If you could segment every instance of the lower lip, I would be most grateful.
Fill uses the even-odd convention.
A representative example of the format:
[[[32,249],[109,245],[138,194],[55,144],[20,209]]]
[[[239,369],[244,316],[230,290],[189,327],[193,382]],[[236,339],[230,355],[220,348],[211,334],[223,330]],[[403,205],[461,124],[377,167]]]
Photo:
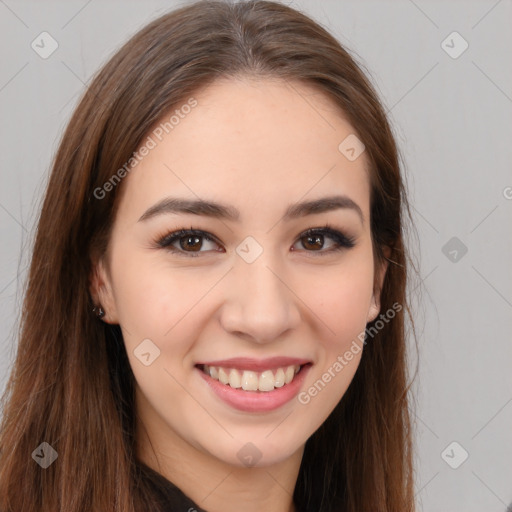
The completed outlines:
[[[257,391],[245,391],[240,388],[236,389],[224,384],[212,378],[197,367],[196,369],[218,397],[226,403],[236,409],[246,412],[266,412],[275,410],[292,400],[297,395],[312,364],[307,364],[298,372],[290,383],[283,386],[267,392]]]

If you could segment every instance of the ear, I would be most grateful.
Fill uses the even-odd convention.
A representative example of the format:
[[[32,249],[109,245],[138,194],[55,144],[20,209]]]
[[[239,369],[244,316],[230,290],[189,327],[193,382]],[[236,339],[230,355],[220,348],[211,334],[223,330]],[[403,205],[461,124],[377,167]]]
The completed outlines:
[[[389,264],[388,259],[391,253],[391,249],[387,246],[384,246],[382,250],[384,255],[384,258],[382,262],[378,267],[376,271],[375,281],[374,286],[374,290],[367,319],[367,323],[372,321],[376,318],[380,311],[380,296],[383,284],[387,269]]]
[[[93,261],[92,269],[89,280],[89,286],[91,297],[94,303],[101,306],[105,313],[101,320],[110,324],[119,324],[118,319],[116,305],[113,292],[111,278],[104,260],[103,257]]]

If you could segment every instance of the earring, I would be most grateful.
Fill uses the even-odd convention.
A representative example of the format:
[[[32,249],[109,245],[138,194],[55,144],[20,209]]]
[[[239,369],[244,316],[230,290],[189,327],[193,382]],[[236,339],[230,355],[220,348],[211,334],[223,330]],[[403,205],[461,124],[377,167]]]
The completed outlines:
[[[101,305],[97,306],[94,306],[93,310],[92,310],[95,314],[96,312],[97,317],[101,319],[102,318],[105,316],[105,312],[101,306]]]

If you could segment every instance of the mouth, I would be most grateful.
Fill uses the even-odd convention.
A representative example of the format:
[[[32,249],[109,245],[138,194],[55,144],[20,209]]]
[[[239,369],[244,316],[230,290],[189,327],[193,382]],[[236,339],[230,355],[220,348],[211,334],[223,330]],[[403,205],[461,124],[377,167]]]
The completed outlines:
[[[199,377],[204,381],[212,395],[232,408],[247,413],[269,413],[291,403],[300,391],[313,363],[307,360],[285,357],[277,357],[259,361],[249,358],[237,358],[219,361],[202,362],[195,365]]]
[[[289,386],[305,368],[311,366],[311,362],[300,364],[290,364],[261,370],[236,368],[225,366],[220,366],[204,364],[197,364],[196,368],[212,379],[229,388],[245,391],[251,393],[266,393]]]

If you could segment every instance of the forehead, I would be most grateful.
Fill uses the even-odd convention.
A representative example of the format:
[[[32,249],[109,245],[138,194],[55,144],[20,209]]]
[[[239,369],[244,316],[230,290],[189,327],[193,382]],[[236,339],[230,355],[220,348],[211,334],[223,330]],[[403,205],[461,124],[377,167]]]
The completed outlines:
[[[352,162],[340,151],[339,146],[346,138],[355,134],[355,130],[344,117],[341,109],[319,90],[298,81],[241,79],[221,79],[175,106],[172,112],[166,113],[148,135],[152,147],[128,175],[123,184],[125,188],[119,211],[120,215],[129,216],[132,221],[153,203],[167,195],[197,198],[219,199],[236,207],[241,213],[241,219],[250,218],[255,208],[272,212],[275,218],[276,206],[338,193],[348,195],[359,204],[366,217],[369,207],[369,185],[365,153]],[[196,105],[191,108],[184,105]]]

